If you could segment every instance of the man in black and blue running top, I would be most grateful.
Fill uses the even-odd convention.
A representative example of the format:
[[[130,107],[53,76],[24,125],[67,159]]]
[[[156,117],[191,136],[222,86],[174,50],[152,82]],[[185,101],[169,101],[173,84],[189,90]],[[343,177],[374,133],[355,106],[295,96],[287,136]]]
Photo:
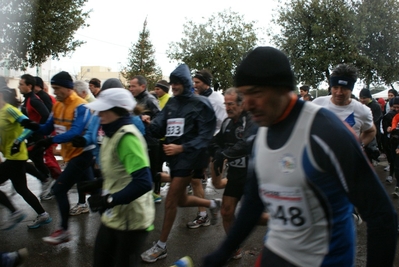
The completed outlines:
[[[293,91],[296,87],[294,77],[288,58],[280,51],[271,47],[259,47],[249,53],[236,70],[235,85],[244,95],[244,107],[252,114],[252,118],[260,127],[254,140],[249,164],[247,181],[242,207],[226,238],[217,250],[205,258],[203,267],[223,266],[235,250],[245,239],[257,223],[265,207],[270,215],[268,231],[265,238],[263,250],[256,266],[266,267],[279,266],[354,266],[356,251],[356,226],[352,213],[355,206],[362,217],[367,223],[367,266],[392,266],[396,248],[396,238],[397,216],[389,198],[361,148],[360,143],[349,127],[331,112],[310,102],[299,101]]]

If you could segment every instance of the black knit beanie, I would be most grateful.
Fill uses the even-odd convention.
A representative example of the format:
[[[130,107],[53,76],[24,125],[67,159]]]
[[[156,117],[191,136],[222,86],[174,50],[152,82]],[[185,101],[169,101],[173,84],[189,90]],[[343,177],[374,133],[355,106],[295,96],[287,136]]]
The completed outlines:
[[[196,78],[200,80],[209,86],[211,86],[212,81],[212,77],[210,73],[209,72],[205,70],[200,70],[202,71],[197,71],[194,76],[194,78]]]
[[[359,96],[359,98],[372,98],[372,96],[370,90],[366,89],[368,88],[364,88],[360,91]]]
[[[161,80],[157,82],[155,86],[156,87],[160,88],[166,93],[168,93],[170,88],[170,87],[169,83],[165,80]]]
[[[108,78],[103,84],[101,88],[101,91],[103,91],[107,89],[114,88],[124,88],[124,87],[120,80],[115,78]]]
[[[44,88],[43,81],[40,77],[36,76],[35,75],[36,86],[39,86],[42,90]]]
[[[257,47],[246,56],[236,69],[236,74],[234,78],[234,85],[237,87],[248,85],[272,86],[279,87],[286,87],[292,90],[296,88],[294,75],[287,57],[284,53],[279,50],[272,47]]]
[[[56,85],[71,89],[73,89],[74,85],[73,80],[69,73],[64,71],[61,71],[52,77],[51,81],[51,85]]]

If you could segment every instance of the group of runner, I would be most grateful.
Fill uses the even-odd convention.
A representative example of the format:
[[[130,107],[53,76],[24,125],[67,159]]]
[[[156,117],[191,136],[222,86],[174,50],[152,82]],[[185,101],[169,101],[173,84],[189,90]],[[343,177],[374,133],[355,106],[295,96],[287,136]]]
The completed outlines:
[[[246,237],[257,224],[268,221],[268,231],[256,266],[353,266],[355,259],[355,219],[361,218],[368,223],[368,265],[373,266],[392,266],[396,245],[397,214],[362,148],[374,138],[373,123],[369,123],[369,113],[348,98],[357,79],[355,68],[348,65],[339,65],[330,76],[331,96],[317,101],[321,106],[300,100],[293,92],[296,87],[294,75],[287,57],[280,51],[271,47],[258,47],[249,53],[236,69],[234,88],[227,89],[223,96],[211,88],[212,76],[207,70],[201,70],[192,75],[187,65],[181,64],[170,74],[169,82],[159,81],[156,86],[161,102],[148,92],[146,78],[137,75],[130,80],[129,92],[116,80],[107,80],[96,94],[96,100],[88,103],[76,94],[72,77],[65,71],[52,76],[51,85],[57,100],[46,120],[38,121],[9,104],[11,99],[6,88],[0,90],[0,107],[1,151],[7,160],[0,165],[0,174],[4,181],[10,178],[15,188],[38,213],[37,219],[27,227],[35,228],[51,222],[51,217],[42,208],[39,201],[26,186],[25,166],[28,154],[24,140],[34,133],[38,138],[33,141],[33,151],[42,153],[55,144],[61,144],[61,155],[66,163],[64,170],[43,196],[54,195],[61,215],[58,229],[42,241],[56,245],[71,240],[68,224],[70,208],[67,192],[77,182],[79,193],[78,207],[86,208],[86,193],[90,194],[88,201],[91,210],[101,212],[101,225],[95,242],[93,266],[138,266],[140,261],[153,262],[167,257],[167,241],[173,225],[178,207],[199,207],[198,216],[186,226],[192,229],[216,224],[221,211],[226,238],[214,252],[204,258],[203,266],[222,266],[229,260],[243,257],[240,248]],[[154,201],[159,203],[159,186],[162,181],[169,181],[170,185],[165,200],[165,213],[160,237],[151,248],[144,250],[143,245],[153,227],[155,215]],[[207,168],[211,171],[214,188],[224,189],[223,199],[205,199],[202,184]],[[14,222],[18,224],[22,217],[0,190],[0,200],[15,216]],[[168,162],[170,177],[162,172],[162,162]],[[101,177],[93,177],[93,165],[101,170]],[[243,195],[243,202],[236,218],[235,210]],[[187,195],[187,187],[191,184],[195,195]],[[169,91],[170,84],[173,96],[165,101],[164,97]],[[43,184],[47,185],[50,174],[46,172]],[[354,134],[347,123],[359,130]],[[19,168],[20,176],[15,174],[15,167]]]

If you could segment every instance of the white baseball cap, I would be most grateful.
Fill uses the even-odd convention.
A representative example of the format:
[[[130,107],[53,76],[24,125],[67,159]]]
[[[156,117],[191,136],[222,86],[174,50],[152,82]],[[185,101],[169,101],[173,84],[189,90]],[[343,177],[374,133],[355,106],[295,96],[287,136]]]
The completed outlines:
[[[110,88],[103,91],[102,90],[96,100],[88,104],[85,104],[86,107],[94,111],[103,111],[108,110],[114,107],[118,107],[123,108],[131,112],[136,106],[136,101],[133,97],[131,93],[126,89],[120,88]]]

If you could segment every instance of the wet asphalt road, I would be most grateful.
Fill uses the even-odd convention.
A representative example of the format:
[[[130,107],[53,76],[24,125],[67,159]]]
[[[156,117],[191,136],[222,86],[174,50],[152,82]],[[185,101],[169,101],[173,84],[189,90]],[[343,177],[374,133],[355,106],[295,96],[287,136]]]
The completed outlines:
[[[84,267],[92,265],[93,247],[100,220],[99,214],[95,213],[84,214],[70,217],[70,230],[73,235],[73,241],[56,246],[48,245],[42,242],[41,238],[50,234],[57,229],[60,221],[56,200],[42,202],[45,209],[53,217],[53,222],[38,229],[28,229],[25,224],[34,219],[36,215],[32,208],[17,194],[10,197],[14,204],[24,211],[27,216],[19,225],[8,231],[0,231],[0,251],[12,251],[24,247],[28,248],[30,255],[24,266],[29,267],[64,267]],[[188,255],[192,257],[196,266],[200,266],[201,258],[214,250],[225,235],[220,221],[214,226],[204,227],[197,229],[188,229],[185,224],[194,218],[197,212],[197,208],[179,208],[175,222],[167,244],[169,256],[152,264],[143,263],[139,266],[167,267],[171,266],[173,262],[182,257]],[[244,254],[242,259],[230,262],[227,266],[253,266],[256,259],[262,247],[262,242],[267,226],[258,226],[244,244],[243,249]],[[358,229],[357,266],[365,266],[366,253],[365,222]],[[150,233],[145,249],[151,247],[152,242],[159,239],[163,216],[164,204],[156,204],[156,211],[155,230]],[[387,174],[383,169],[386,163],[382,161],[376,170],[389,194],[393,191],[395,185],[385,185],[385,178]],[[33,177],[28,176],[28,185],[34,194],[39,195],[40,191],[40,182]],[[223,190],[214,190],[209,180],[205,192],[207,198],[221,197]],[[77,196],[76,189],[72,188],[69,195],[71,205],[77,202]],[[0,215],[3,221],[8,217],[8,210],[0,205]],[[0,189],[7,193],[11,192],[10,183],[5,183]],[[397,255],[394,266],[399,267],[399,253],[397,248]],[[396,209],[398,209],[398,200],[392,199]],[[166,195],[167,189],[163,188],[162,195]]]

